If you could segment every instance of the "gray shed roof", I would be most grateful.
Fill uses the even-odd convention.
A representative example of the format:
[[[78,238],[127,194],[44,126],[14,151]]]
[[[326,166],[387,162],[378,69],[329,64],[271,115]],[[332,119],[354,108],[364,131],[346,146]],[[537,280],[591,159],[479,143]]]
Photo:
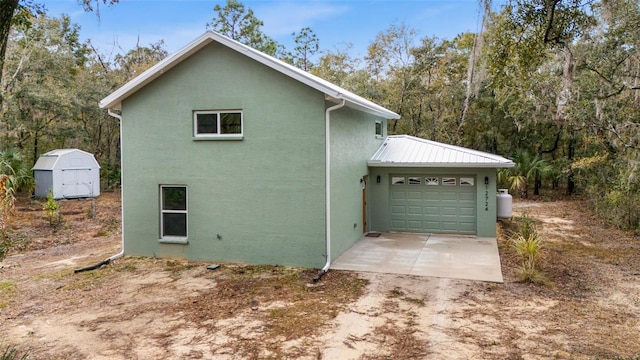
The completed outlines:
[[[514,162],[501,156],[461,147],[450,145],[406,135],[388,136],[385,141],[368,162],[368,165],[374,167],[456,167],[507,168],[515,166]]]
[[[99,104],[100,108],[121,109],[121,102],[141,88],[145,86],[207,45],[213,42],[217,42],[290,77],[319,91],[335,101],[345,100],[346,106],[389,119],[400,119],[399,115],[385,108],[327,81],[291,65],[215,32],[208,31],[175,53],[167,57],[103,99]]]

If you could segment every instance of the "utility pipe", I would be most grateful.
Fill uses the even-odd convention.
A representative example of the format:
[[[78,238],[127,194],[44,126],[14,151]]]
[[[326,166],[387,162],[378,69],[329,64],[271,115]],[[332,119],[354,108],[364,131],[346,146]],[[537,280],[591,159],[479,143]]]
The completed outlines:
[[[124,255],[124,217],[122,205],[123,203],[123,193],[121,188],[121,228],[122,232],[121,237],[121,250],[118,254],[113,255],[102,261],[93,265],[81,268],[75,269],[73,273],[76,273],[93,270],[108,264],[112,261]],[[108,107],[108,114],[114,118],[118,119],[119,123],[120,137],[120,164],[121,170],[120,174],[122,178],[122,164],[123,166],[122,157],[122,116],[114,112]]]
[[[325,110],[325,217],[326,257],[326,262],[324,266],[313,280],[315,282],[319,281],[324,274],[328,271],[331,263],[331,166],[331,148],[330,143],[331,139],[330,132],[330,113],[341,108],[345,105],[346,100],[342,99],[340,103],[330,107]]]

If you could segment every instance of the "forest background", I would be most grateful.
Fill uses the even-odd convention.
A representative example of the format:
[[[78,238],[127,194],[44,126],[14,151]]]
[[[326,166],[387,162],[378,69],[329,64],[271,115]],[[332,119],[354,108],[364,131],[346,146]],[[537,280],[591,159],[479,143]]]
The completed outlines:
[[[416,36],[417,31],[400,22],[380,31],[361,58],[350,53],[350,46],[329,50],[320,47],[321,41],[308,26],[292,34],[296,46],[288,50],[262,31],[264,23],[239,1],[229,0],[213,8],[211,22],[205,26],[292,64],[397,112],[403,118],[389,122],[388,134],[406,134],[512,157],[517,167],[499,172],[500,187],[508,187],[519,196],[560,194],[588,196],[599,215],[616,227],[640,231],[639,139],[640,111],[640,0],[510,0],[494,11],[489,0],[481,0],[476,4],[485,12],[478,33],[462,33],[452,39]],[[30,192],[33,187],[31,168],[41,153],[58,148],[78,148],[94,153],[101,166],[103,187],[116,189],[120,184],[119,123],[97,105],[101,99],[168,55],[162,40],[115,54],[104,54],[79,36],[82,30],[66,16],[48,17],[45,7],[30,0],[0,0],[0,212],[0,226],[5,222],[18,192]],[[90,11],[100,4],[117,6],[117,0],[80,0],[78,6]]]

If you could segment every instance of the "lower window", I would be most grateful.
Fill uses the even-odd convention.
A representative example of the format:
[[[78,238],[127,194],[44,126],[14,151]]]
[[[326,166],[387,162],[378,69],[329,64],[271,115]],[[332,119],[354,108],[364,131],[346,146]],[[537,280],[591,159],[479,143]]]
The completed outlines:
[[[160,233],[162,239],[187,239],[187,187],[175,185],[160,185],[161,219]]]

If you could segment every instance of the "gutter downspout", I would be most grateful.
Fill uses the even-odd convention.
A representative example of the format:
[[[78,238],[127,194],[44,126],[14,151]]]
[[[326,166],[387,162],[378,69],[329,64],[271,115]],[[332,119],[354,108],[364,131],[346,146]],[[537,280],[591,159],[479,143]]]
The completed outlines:
[[[331,156],[330,139],[331,141],[330,130],[330,113],[341,108],[345,105],[346,100],[342,98],[341,103],[330,107],[325,110],[325,213],[326,221],[325,219],[326,255],[326,262],[324,266],[313,280],[315,282],[319,281],[324,274],[328,271],[331,263],[331,166],[330,160]]]
[[[81,268],[75,269],[73,273],[76,273],[93,270],[108,264],[112,261],[124,255],[124,233],[125,232],[121,231],[121,251],[118,253],[100,262],[93,265]],[[118,119],[119,123],[120,139],[120,155],[121,177],[122,177],[122,138],[122,116],[116,113],[112,112],[112,110],[108,107],[108,114],[114,118]],[[122,204],[123,197],[123,193],[121,188],[121,228],[123,231],[124,225],[124,220]]]

